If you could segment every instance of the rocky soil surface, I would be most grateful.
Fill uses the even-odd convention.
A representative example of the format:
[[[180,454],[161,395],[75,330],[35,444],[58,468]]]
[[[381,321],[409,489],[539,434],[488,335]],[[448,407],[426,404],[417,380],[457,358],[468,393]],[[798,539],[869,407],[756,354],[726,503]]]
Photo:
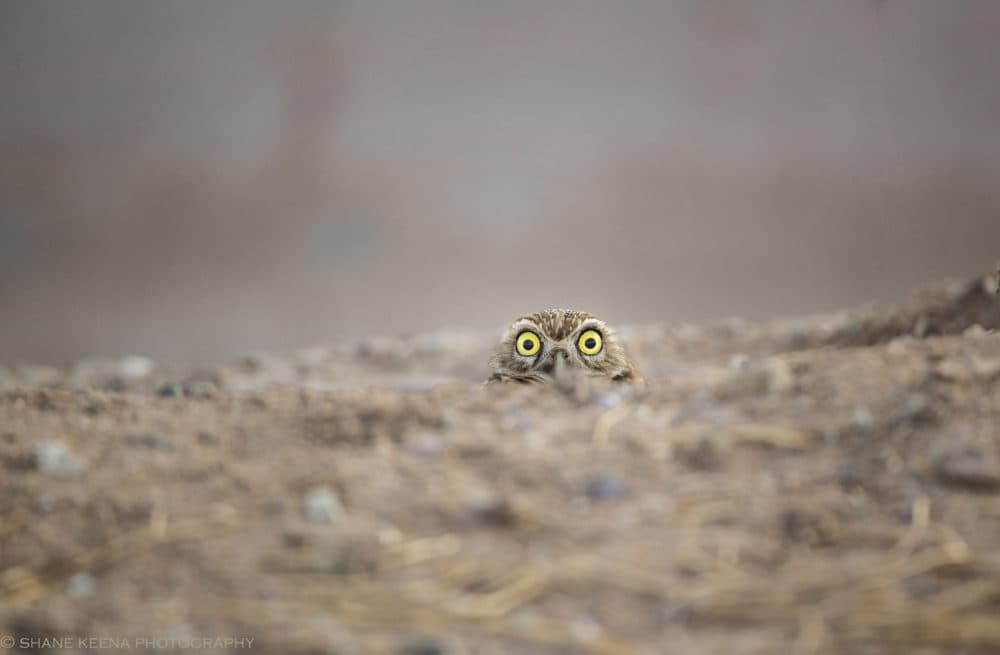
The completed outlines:
[[[964,653],[1000,653],[1000,334],[1000,304],[989,279],[926,290],[903,304],[762,324],[733,321],[707,326],[635,326],[621,333],[649,381],[642,389],[594,383],[565,388],[481,385],[494,335],[455,332],[335,344],[286,355],[257,355],[229,365],[197,370],[163,366],[139,357],[55,367],[0,366],[0,651],[95,652],[99,650],[433,655],[535,653]]]

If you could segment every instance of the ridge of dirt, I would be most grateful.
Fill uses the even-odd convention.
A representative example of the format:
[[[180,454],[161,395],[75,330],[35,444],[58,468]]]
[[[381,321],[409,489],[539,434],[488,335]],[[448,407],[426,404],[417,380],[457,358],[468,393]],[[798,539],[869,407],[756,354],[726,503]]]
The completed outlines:
[[[918,295],[900,307],[756,324],[732,321],[706,327],[634,326],[623,335],[650,382],[641,389],[591,382],[565,392],[545,387],[480,387],[491,336],[456,332],[326,346],[285,356],[259,355],[231,365],[197,371],[135,360],[81,362],[63,367],[11,366],[0,375],[0,634],[15,638],[10,651],[43,650],[43,640],[57,636],[117,639],[119,649],[140,650],[138,639],[162,639],[161,652],[190,652],[193,639],[250,638],[255,651],[290,653],[813,653],[1000,653],[1000,340],[998,299],[978,280]],[[234,652],[248,648],[212,642],[203,652]],[[89,652],[92,646],[75,644],[58,652]]]
[[[883,343],[899,336],[910,334],[920,337],[924,337],[960,334],[975,325],[992,330],[1000,329],[1000,303],[997,298],[999,277],[995,274],[965,282],[954,282],[933,287],[920,292],[900,307],[887,310],[871,309],[856,316],[854,320],[837,331],[829,340],[830,344],[853,346],[868,346]]]

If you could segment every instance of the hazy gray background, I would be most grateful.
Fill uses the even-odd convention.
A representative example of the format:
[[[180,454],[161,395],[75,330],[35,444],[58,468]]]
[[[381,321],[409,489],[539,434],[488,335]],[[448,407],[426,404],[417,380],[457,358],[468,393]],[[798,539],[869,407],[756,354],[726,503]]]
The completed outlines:
[[[1000,5],[996,0],[697,0],[666,2],[359,0],[352,2],[204,0],[0,0],[0,361],[55,361],[83,355],[137,353],[188,361],[262,349],[288,349],[338,337],[422,331],[452,324],[495,329],[517,314],[551,305],[584,307],[617,322],[705,320],[732,315],[755,317],[830,309],[874,299],[891,299],[934,278],[981,272],[1000,256]]]

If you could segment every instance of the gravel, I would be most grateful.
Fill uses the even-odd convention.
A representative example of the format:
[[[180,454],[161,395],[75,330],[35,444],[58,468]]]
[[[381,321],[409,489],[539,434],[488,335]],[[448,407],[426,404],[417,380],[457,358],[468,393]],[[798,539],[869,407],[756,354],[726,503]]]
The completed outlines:
[[[586,489],[586,493],[587,497],[594,501],[602,501],[611,500],[625,496],[628,492],[628,486],[622,479],[617,476],[609,474],[602,474],[595,477],[588,482]]]
[[[311,523],[326,523],[331,524],[336,522],[342,512],[342,506],[338,495],[330,487],[315,487],[307,493],[304,500],[304,516]]]
[[[35,444],[32,454],[35,467],[42,473],[57,475],[65,475],[78,473],[84,470],[85,466],[84,462],[70,451],[61,441],[46,441]]]
[[[183,386],[177,382],[165,381],[158,385],[156,389],[157,395],[164,397],[178,397],[183,396],[184,392]]]
[[[68,578],[65,584],[66,591],[72,597],[81,599],[93,596],[96,590],[96,581],[92,575],[86,572],[79,572]]]
[[[991,491],[1000,491],[1000,458],[994,450],[978,444],[968,443],[948,443],[936,443],[930,450],[931,470],[937,479],[947,484],[964,487],[972,490]]]
[[[125,357],[119,361],[117,368],[117,374],[123,379],[127,381],[133,381],[140,380],[148,376],[154,370],[154,363],[151,359],[144,357],[132,355]]]

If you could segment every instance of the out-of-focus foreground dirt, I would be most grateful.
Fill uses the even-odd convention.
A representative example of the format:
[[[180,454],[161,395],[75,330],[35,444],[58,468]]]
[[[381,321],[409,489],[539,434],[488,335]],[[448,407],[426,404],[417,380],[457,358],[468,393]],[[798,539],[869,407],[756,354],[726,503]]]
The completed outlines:
[[[14,649],[69,635],[119,640],[162,639],[165,651],[189,652],[192,638],[252,638],[254,651],[290,653],[891,653],[1000,652],[1000,335],[1000,303],[984,279],[932,289],[897,307],[759,324],[733,322],[709,326],[640,326],[622,331],[650,382],[643,390],[589,385],[567,392],[546,388],[481,388],[492,335],[445,333],[337,344],[284,356],[255,356],[220,369],[170,370],[138,358],[55,367],[0,368],[0,636],[15,637]]]

